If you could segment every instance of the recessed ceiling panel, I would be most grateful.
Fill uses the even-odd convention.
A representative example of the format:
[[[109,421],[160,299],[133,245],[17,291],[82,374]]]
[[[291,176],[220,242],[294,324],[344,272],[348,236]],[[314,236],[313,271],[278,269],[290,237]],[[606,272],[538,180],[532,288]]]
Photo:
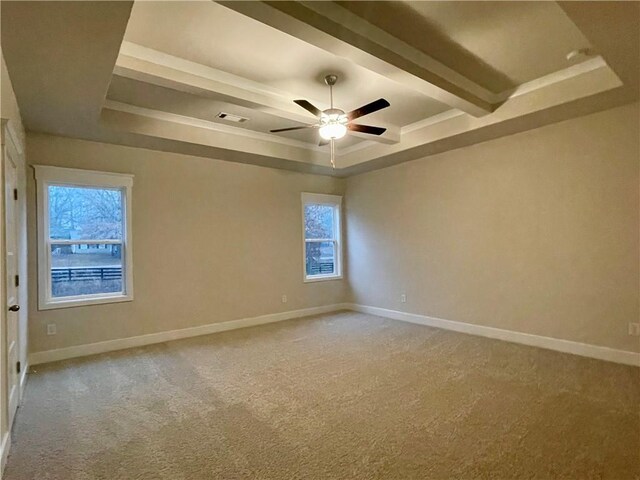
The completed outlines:
[[[213,2],[135,2],[125,37],[127,41],[245,78],[300,98],[309,99],[322,109],[329,107],[329,90],[322,79],[327,73],[339,74],[338,83],[334,90],[334,104],[346,112],[381,97],[386,98],[392,106],[366,119],[371,122],[377,121],[404,126],[448,110],[449,107],[357,65]]]
[[[238,105],[230,102],[224,96],[212,94],[207,98],[151,84],[114,75],[107,96],[108,100],[141,107],[149,110],[179,115],[187,119],[191,118],[205,121],[233,128],[266,134],[272,129],[303,125],[302,123]],[[320,140],[317,130],[313,129],[277,133],[277,136],[307,143],[311,146],[316,146]],[[336,143],[337,149],[347,148],[362,142],[361,138],[352,135],[348,135]],[[224,112],[246,118],[246,121],[239,123],[232,122],[216,117],[219,112]],[[309,124],[315,123],[315,118],[309,114]]]
[[[227,2],[224,6],[208,0],[176,2],[99,2],[2,2],[2,54],[12,81],[25,127],[30,131],[315,173],[345,175],[380,168],[638,100],[638,17],[640,13],[638,2],[424,2],[349,3],[321,2]],[[323,109],[328,107],[328,89],[321,79],[329,72],[341,76],[335,91],[336,106],[348,111],[384,96],[392,106],[362,119],[362,124],[388,126],[387,133],[368,142],[351,135],[340,141],[335,171],[330,169],[327,148],[318,149],[316,131],[269,134],[267,130],[316,120],[292,101],[305,98]],[[593,54],[566,61],[568,51],[592,46]],[[215,117],[221,111],[249,119],[233,125]],[[513,92],[513,86],[545,77]],[[492,95],[478,83],[497,93],[507,89],[506,95]],[[439,60],[435,63],[421,55],[420,50]]]
[[[589,42],[554,1],[521,1],[515,2],[481,1],[345,1],[339,4],[378,27],[429,55],[488,89],[497,93],[570,66],[565,56],[574,49],[589,48]]]

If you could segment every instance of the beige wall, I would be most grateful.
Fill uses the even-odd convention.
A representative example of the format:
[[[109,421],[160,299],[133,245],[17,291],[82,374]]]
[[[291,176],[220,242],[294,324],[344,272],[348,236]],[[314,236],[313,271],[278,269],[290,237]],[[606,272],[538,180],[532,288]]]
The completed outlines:
[[[14,136],[18,156],[13,160],[17,162],[18,176],[18,190],[23,193],[19,196],[18,207],[19,222],[18,222],[20,245],[18,262],[19,273],[23,281],[19,289],[20,304],[23,308],[18,314],[18,345],[19,359],[24,367],[27,362],[27,293],[27,278],[26,221],[26,198],[24,194],[26,189],[25,160],[24,156],[25,146],[25,134],[20,113],[11,81],[0,49],[1,64],[0,73],[0,118],[7,121]],[[7,378],[7,365],[5,357],[4,342],[6,335],[6,327],[5,310],[3,306],[0,315],[0,338],[4,341],[0,350],[2,357],[0,361],[0,380],[3,386],[2,390],[3,394],[0,421],[0,441],[5,438],[7,431],[7,414],[5,393]],[[4,252],[4,222],[0,220],[0,252]],[[4,179],[0,184],[0,212],[4,212]],[[4,292],[5,284],[4,262],[1,258],[2,272],[0,276],[0,292]],[[3,179],[4,164],[0,168]]]
[[[23,147],[25,138],[25,133],[13,88],[4,59],[4,56],[1,56],[0,85],[1,90],[0,103],[0,118],[9,120],[16,134],[18,141]]]
[[[35,352],[267,314],[343,302],[346,289],[342,280],[303,284],[301,212],[300,193],[304,191],[337,194],[343,194],[344,180],[182,155],[29,133],[26,139],[29,164],[50,165],[134,174],[133,215],[134,302],[38,311],[36,294],[30,297],[30,351]],[[36,292],[35,186],[30,174],[29,185],[29,232],[31,291]],[[46,336],[47,323],[57,323],[57,336]],[[281,303],[282,294],[288,295],[288,304]]]
[[[35,294],[30,302],[30,350],[34,352],[346,301],[633,351],[638,349],[638,339],[627,335],[627,323],[639,320],[639,172],[640,159],[638,103],[342,180],[168,153],[34,134],[27,135],[28,162],[136,174],[133,198],[135,302],[38,312]],[[341,194],[346,186],[348,284],[342,281],[307,284],[302,283],[300,191]],[[35,253],[34,184],[29,180],[29,247]],[[30,288],[36,292],[35,257],[30,258]],[[58,335],[46,337],[46,323],[57,323]],[[289,303],[281,304],[281,294],[289,295]],[[407,304],[399,303],[402,292],[407,294]]]
[[[346,196],[350,302],[396,310],[633,351],[639,350],[638,338],[627,335],[628,322],[639,322],[639,190],[640,138],[639,109],[637,103],[350,178]],[[400,294],[407,294],[407,304],[400,303]]]

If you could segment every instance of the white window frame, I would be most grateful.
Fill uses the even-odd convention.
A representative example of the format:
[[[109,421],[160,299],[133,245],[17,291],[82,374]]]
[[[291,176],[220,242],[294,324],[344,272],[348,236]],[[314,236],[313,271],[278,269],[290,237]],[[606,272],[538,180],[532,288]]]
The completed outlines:
[[[43,310],[129,301],[133,301],[133,270],[132,241],[132,199],[133,175],[48,166],[34,166],[37,191],[38,265],[38,309]],[[91,187],[117,189],[122,190],[123,210],[123,240],[111,242],[121,244],[123,267],[123,292],[93,294],[61,297],[53,297],[51,286],[51,246],[49,220],[49,206],[48,189],[50,185],[77,187]],[[110,243],[109,241],[75,240],[60,240],[53,243],[82,244]]]
[[[325,194],[309,193],[302,192],[301,196],[302,202],[302,253],[303,279],[305,283],[332,280],[343,279],[342,268],[342,230],[341,226],[342,220],[342,196]],[[326,239],[307,239],[305,229],[305,206],[310,204],[317,205],[326,205],[334,207],[334,238]],[[335,273],[329,274],[307,275],[306,268],[306,244],[313,242],[334,242],[335,246]]]

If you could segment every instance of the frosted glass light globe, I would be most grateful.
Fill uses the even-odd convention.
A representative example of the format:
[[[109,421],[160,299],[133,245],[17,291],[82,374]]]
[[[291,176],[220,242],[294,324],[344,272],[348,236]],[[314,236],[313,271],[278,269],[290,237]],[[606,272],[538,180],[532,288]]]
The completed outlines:
[[[347,128],[344,124],[335,122],[331,122],[320,126],[319,133],[322,138],[327,140],[334,139],[339,139],[345,136]]]

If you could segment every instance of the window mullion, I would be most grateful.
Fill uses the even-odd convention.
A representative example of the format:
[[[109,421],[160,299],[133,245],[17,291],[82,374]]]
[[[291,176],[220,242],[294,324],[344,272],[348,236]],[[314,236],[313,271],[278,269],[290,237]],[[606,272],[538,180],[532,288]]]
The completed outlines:
[[[305,242],[310,243],[314,243],[333,242],[337,241],[333,238],[325,238],[321,239],[305,239]]]
[[[83,245],[102,244],[113,245],[124,244],[123,240],[119,239],[92,239],[88,240],[74,239],[53,239],[49,238],[48,241],[50,245]]]

